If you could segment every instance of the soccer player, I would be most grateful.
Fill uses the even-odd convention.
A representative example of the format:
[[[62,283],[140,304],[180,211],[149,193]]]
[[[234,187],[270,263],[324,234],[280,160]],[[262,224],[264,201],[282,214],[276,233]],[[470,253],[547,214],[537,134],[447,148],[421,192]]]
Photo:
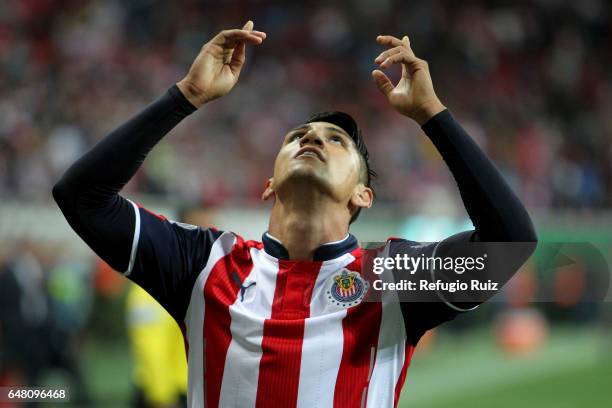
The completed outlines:
[[[260,46],[267,34],[254,30],[251,20],[241,29],[223,30],[203,47],[186,76],[157,100],[106,137],[69,168],[52,193],[70,225],[97,254],[159,301],[182,327],[188,350],[188,404],[192,407],[390,407],[396,405],[416,343],[426,331],[468,309],[444,299],[434,303],[388,303],[363,301],[364,283],[359,275],[364,252],[348,229],[361,210],[373,204],[367,148],[355,120],[343,112],[318,113],[289,131],[282,142],[262,199],[273,200],[268,231],[263,234],[261,242],[245,240],[236,233],[178,223],[156,214],[118,195],[156,143],[186,116],[229,92],[236,83],[245,60],[245,45]],[[381,70],[373,71],[373,80],[395,110],[419,123],[449,166],[475,229],[452,237],[447,241],[535,242],[536,238],[529,215],[493,165],[435,95],[426,61],[416,58],[407,39],[382,34],[375,40],[386,49],[374,61],[383,69],[400,63],[403,77],[395,86]],[[406,246],[406,251],[432,255],[438,244]]]

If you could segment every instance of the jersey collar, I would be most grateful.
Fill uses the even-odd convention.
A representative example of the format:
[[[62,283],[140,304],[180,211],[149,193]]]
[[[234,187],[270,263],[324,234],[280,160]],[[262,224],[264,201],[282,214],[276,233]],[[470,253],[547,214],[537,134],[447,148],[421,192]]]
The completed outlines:
[[[353,250],[358,247],[357,239],[350,232],[344,239],[323,244],[314,251],[313,261],[328,261],[339,257]],[[279,240],[271,235],[267,232],[265,232],[262,237],[262,241],[265,251],[270,255],[278,259],[285,260],[289,260],[289,255],[287,250]]]

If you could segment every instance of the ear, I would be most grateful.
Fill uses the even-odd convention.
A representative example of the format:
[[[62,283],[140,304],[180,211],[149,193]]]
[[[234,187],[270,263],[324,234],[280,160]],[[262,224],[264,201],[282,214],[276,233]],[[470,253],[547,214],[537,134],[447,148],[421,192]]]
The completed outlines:
[[[373,192],[371,188],[367,187],[360,183],[356,186],[352,196],[350,200],[350,206],[357,208],[370,208],[373,203]]]
[[[262,193],[261,200],[264,201],[268,200],[270,197],[274,196],[274,190],[272,186],[273,182],[273,178],[269,178],[266,182],[264,192]]]

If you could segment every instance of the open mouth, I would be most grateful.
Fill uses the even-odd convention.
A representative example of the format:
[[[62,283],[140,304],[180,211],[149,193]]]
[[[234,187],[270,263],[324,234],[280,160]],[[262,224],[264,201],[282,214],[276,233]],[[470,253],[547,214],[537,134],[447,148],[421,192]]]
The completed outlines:
[[[305,158],[309,157],[318,159],[322,161],[325,161],[322,155],[318,150],[318,149],[310,147],[307,147],[300,149],[296,155],[295,154],[295,158]]]

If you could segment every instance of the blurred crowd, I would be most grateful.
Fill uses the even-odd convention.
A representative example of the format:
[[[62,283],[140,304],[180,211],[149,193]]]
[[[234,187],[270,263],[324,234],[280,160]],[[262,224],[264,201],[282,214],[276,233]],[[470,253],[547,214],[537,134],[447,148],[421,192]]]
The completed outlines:
[[[150,156],[129,189],[206,205],[255,202],[259,197],[284,133],[318,110],[343,110],[353,115],[362,126],[379,179],[374,185],[380,200],[415,206],[451,178],[436,152],[414,123],[392,110],[372,82],[373,59],[383,50],[374,42],[377,34],[409,35],[416,54],[429,61],[437,93],[494,160],[529,207],[546,208],[602,208],[612,204],[612,53],[612,13],[606,0],[454,1],[424,1],[374,0],[299,2],[261,1],[61,0],[9,0],[0,2],[0,196],[29,200],[49,200],[51,187],[71,162],[97,141],[179,80],[185,73],[202,44],[223,28],[241,27],[248,18],[269,35],[264,45],[246,50],[248,62],[237,85],[228,96],[213,102],[180,125]],[[390,75],[397,79],[399,70],[392,69]]]
[[[81,335],[90,315],[93,291],[91,266],[86,262],[76,260],[65,252],[32,242],[24,241],[3,248],[0,252],[0,386],[22,385],[37,386],[47,384],[51,375],[58,375],[70,382],[75,391],[73,395],[75,401],[87,402],[87,392],[79,355]]]

